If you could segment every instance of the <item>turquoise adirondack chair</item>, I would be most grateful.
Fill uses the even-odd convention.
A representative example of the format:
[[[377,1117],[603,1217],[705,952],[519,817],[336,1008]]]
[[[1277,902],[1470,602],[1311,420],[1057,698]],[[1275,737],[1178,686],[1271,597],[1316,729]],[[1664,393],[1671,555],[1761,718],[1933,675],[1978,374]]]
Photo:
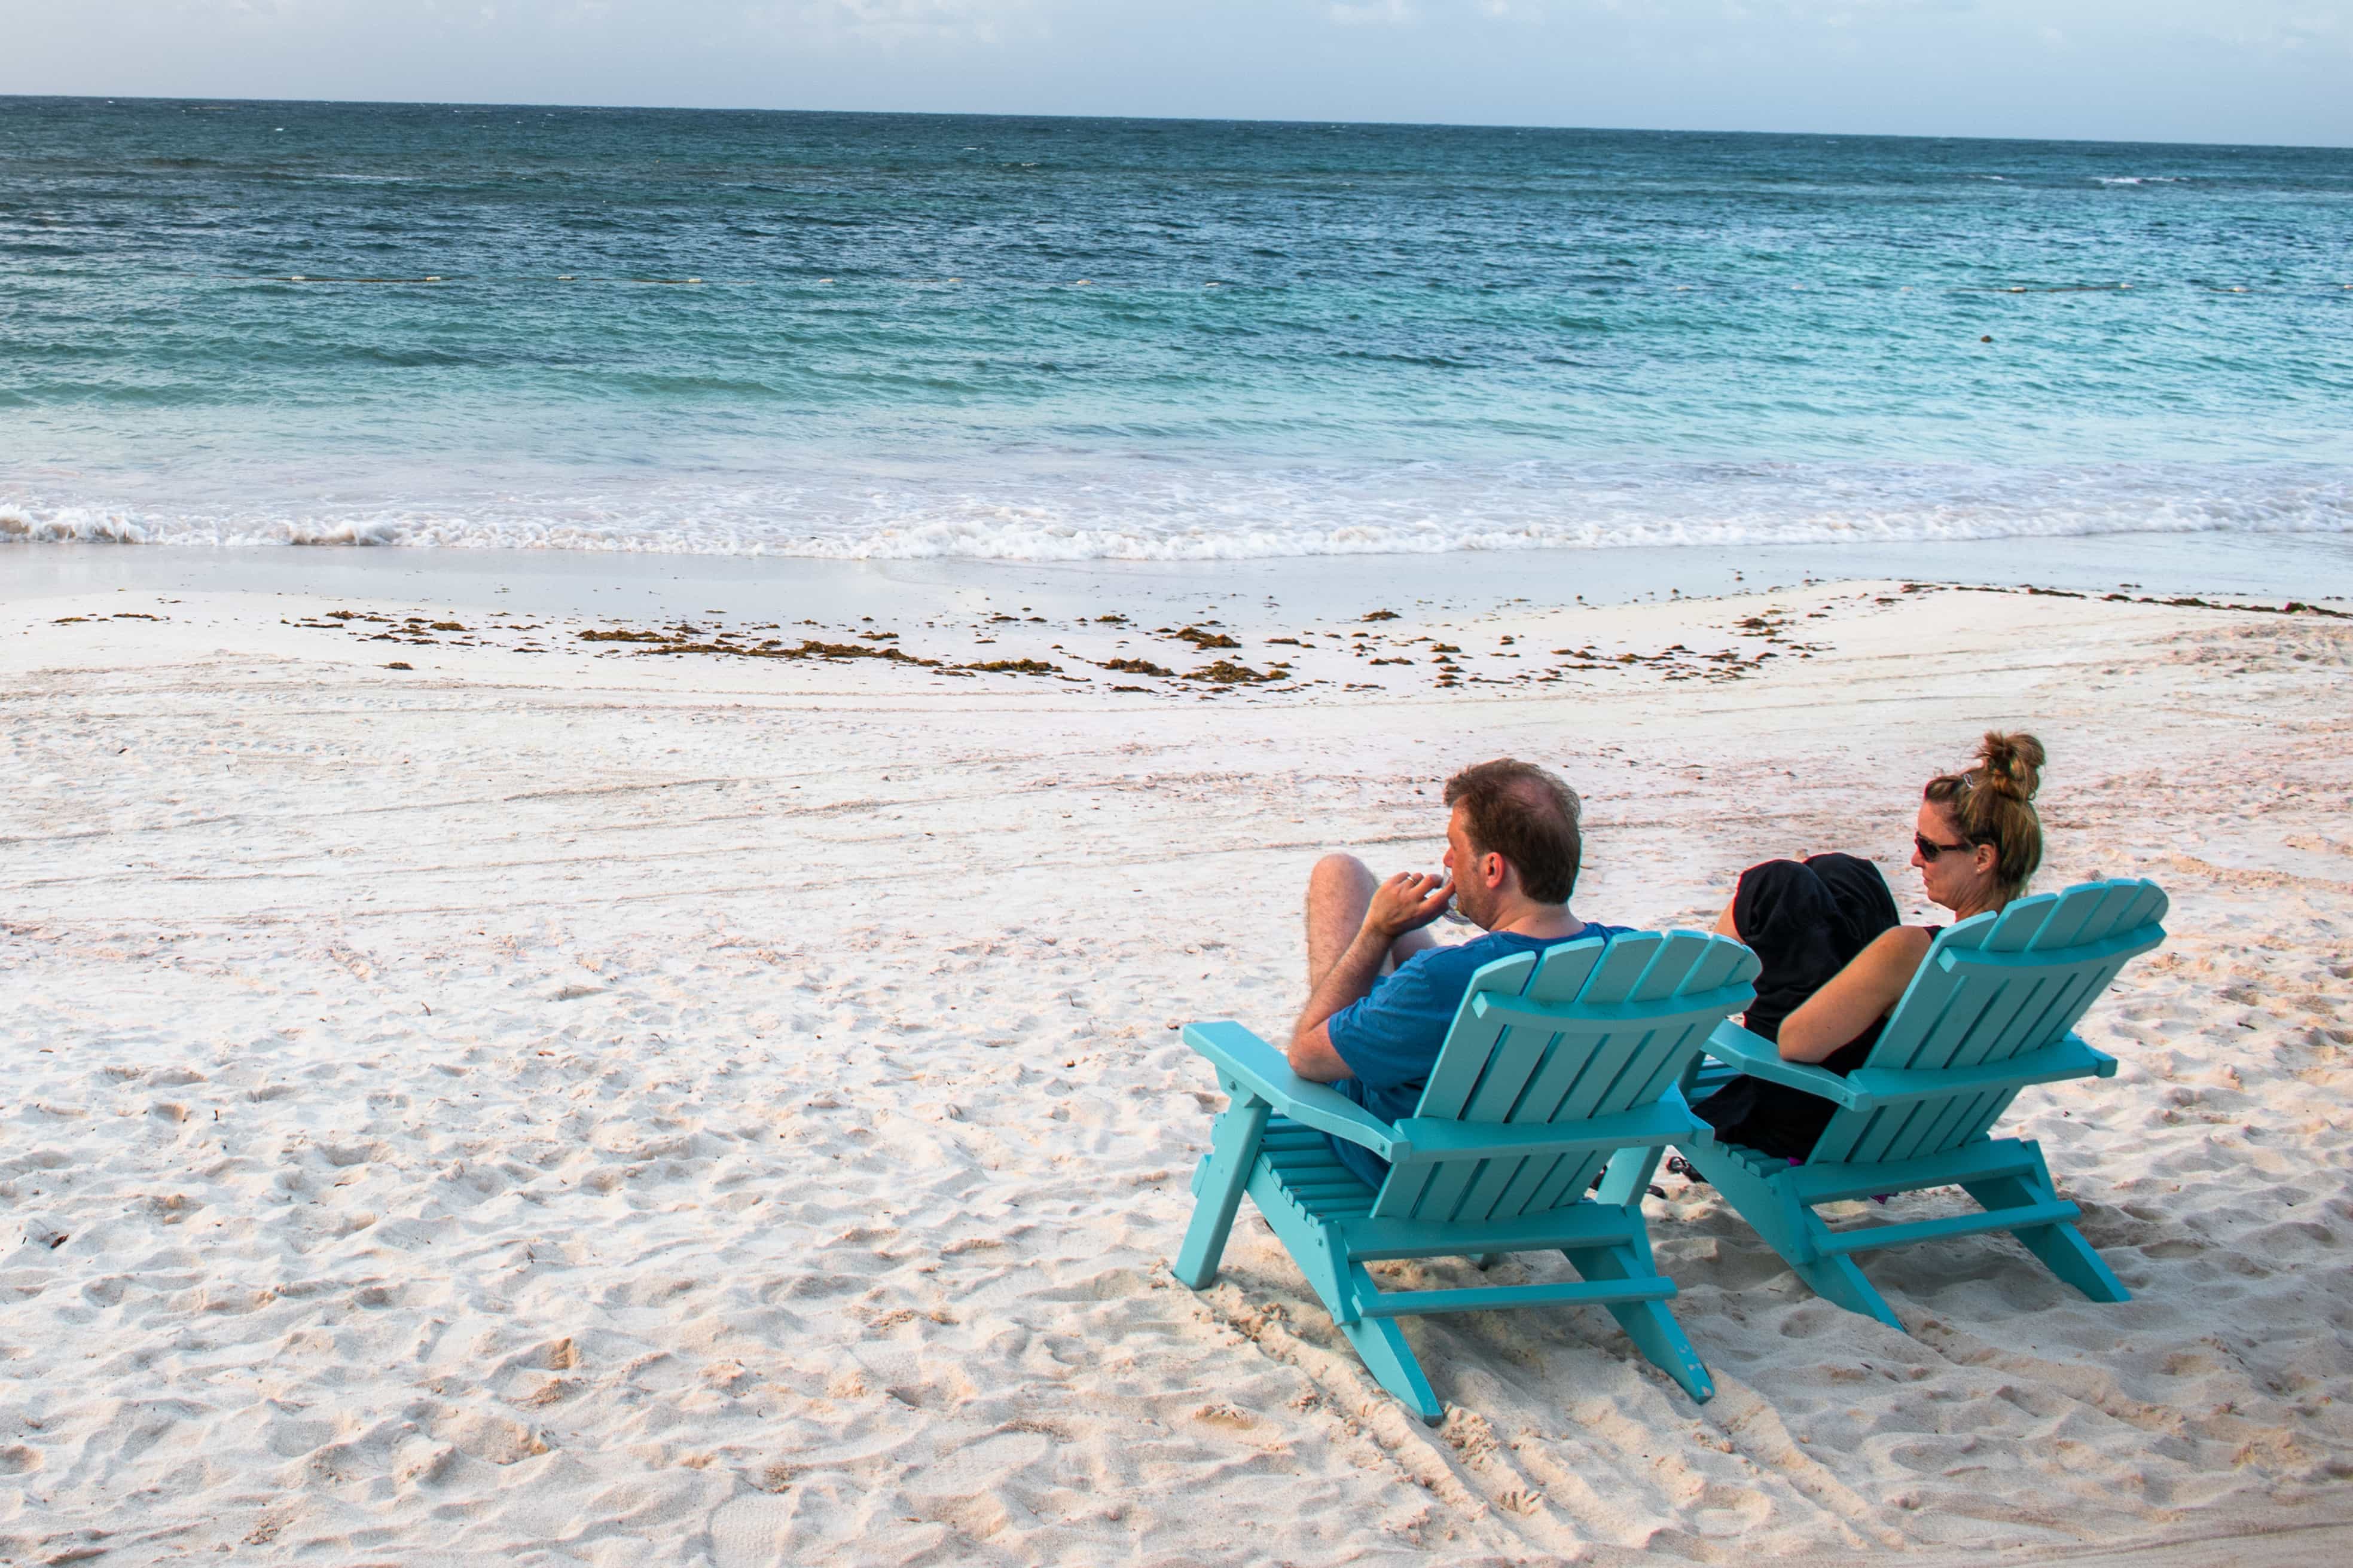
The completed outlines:
[[[1432,1424],[1443,1414],[1396,1320],[1411,1314],[1569,1304],[1606,1305],[1641,1352],[1699,1401],[1714,1392],[1707,1372],[1664,1304],[1676,1287],[1656,1270],[1641,1208],[1650,1160],[1698,1127],[1675,1087],[1715,1026],[1751,1001],[1757,960],[1746,947],[1721,938],[1680,931],[1586,938],[1489,963],[1476,972],[1413,1116],[1390,1124],[1329,1088],[1294,1076],[1282,1052],[1231,1020],[1187,1025],[1185,1041],[1213,1064],[1230,1106],[1219,1116],[1192,1185],[1198,1199],[1174,1273],[1196,1290],[1213,1280],[1240,1197],[1248,1193],[1381,1384]],[[1381,1291],[1364,1266],[1366,1260],[1504,1253],[1559,1248],[1582,1281],[1430,1290]],[[1325,1133],[1372,1150],[1393,1166],[1379,1188],[1367,1186],[1337,1160]],[[1620,1150],[1597,1198],[1587,1195],[1592,1176]]]
[[[1710,1128],[1679,1147],[1687,1160],[1820,1296],[1900,1330],[1904,1325],[1854,1262],[1857,1253],[1934,1239],[2007,1229],[2063,1279],[2095,1301],[2122,1302],[2129,1294],[2073,1224],[2081,1210],[2058,1197],[2037,1143],[1988,1133],[2023,1087],[2114,1073],[2117,1063],[2070,1032],[2129,959],[2159,944],[2168,898],[2152,881],[2093,881],[1956,923],[1940,934],[1863,1065],[1847,1077],[1781,1060],[1774,1045],[1728,1021],[1715,1031],[1683,1087],[1694,1102],[1739,1071],[1805,1089],[1841,1108],[1802,1165],[1715,1140]],[[1813,1210],[1818,1204],[1958,1184],[1983,1212],[1832,1231]]]

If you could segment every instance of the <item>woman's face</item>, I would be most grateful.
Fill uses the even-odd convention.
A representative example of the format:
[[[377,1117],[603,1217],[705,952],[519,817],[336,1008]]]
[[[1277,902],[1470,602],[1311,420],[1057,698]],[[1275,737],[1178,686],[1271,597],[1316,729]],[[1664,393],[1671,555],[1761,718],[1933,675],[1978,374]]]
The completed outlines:
[[[1998,856],[1992,846],[1968,846],[1950,808],[1934,801],[1923,801],[1915,825],[1917,837],[1940,847],[1933,858],[1924,853],[1915,842],[1910,863],[1919,869],[1926,893],[1935,903],[1963,916],[1994,908],[1997,886],[1994,874]]]

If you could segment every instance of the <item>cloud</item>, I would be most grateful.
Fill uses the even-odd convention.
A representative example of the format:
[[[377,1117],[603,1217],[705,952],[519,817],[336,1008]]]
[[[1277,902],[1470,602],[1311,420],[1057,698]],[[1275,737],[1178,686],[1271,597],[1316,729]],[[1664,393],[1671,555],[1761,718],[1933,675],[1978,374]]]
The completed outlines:
[[[797,0],[792,4],[766,7],[788,15],[792,25],[889,46],[914,42],[972,42],[986,45],[1001,44],[1011,31],[1037,30],[1040,20],[1034,0]]]
[[[1417,9],[1407,0],[1366,0],[1366,3],[1330,3],[1324,7],[1329,20],[1343,26],[1409,26],[1418,20]]]
[[[385,100],[1383,121],[2353,144],[2353,96],[2345,93],[2353,24],[2338,0],[0,0],[0,93]]]
[[[1325,19],[1343,26],[1414,26],[1425,19],[1425,8],[1410,0],[1324,0],[1320,8]],[[1442,0],[1431,20],[1445,21],[1464,11],[1492,19],[1540,22],[1546,19],[1548,0]]]

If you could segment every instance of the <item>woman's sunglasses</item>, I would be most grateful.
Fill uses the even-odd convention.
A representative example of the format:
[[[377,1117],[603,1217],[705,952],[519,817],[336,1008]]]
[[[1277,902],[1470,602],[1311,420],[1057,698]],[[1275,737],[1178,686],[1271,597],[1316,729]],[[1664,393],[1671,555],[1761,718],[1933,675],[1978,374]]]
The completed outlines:
[[[1937,859],[1940,854],[1947,852],[1968,853],[1973,847],[1967,844],[1938,844],[1915,832],[1915,848],[1924,860],[1933,862]]]

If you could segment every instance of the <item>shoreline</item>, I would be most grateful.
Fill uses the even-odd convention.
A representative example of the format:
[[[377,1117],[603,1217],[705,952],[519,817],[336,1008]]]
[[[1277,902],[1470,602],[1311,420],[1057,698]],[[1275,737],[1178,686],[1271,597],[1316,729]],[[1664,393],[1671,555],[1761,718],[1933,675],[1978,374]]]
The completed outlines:
[[[1133,597],[1174,615],[1275,603],[1289,614],[1345,619],[1398,598],[1432,610],[1463,612],[1507,601],[1602,605],[1732,595],[1841,581],[1919,581],[2172,595],[2353,599],[2353,538],[2306,534],[2137,534],[1844,546],[1692,547],[1293,557],[1202,563],[1029,563],[950,559],[851,562],[788,557],[337,546],[221,548],[103,544],[0,544],[0,602],[110,591],[351,595],[512,608],[546,615],[760,613],[798,619],[858,601],[860,614],[893,615],[1028,602],[1050,615],[1071,614],[1109,597]]]
[[[964,563],[923,572],[795,563],[719,576],[631,570],[643,563],[537,556],[406,560],[394,552],[290,560],[149,559],[111,550],[0,587],[0,668],[34,674],[54,652],[74,660],[241,650],[298,669],[322,663],[390,683],[537,680],[560,667],[559,683],[881,700],[1030,700],[1050,689],[1134,706],[1172,699],[1326,705],[1559,691],[1599,693],[1754,681],[1774,663],[1836,657],[1845,646],[1888,654],[1885,623],[1897,605],[1938,598],[2042,599],[2147,615],[2175,610],[2268,621],[2353,620],[2353,598],[2215,596],[2044,585],[1846,578],[1749,584],[1744,568],[1720,563],[1713,595],[1543,600],[1544,569],[1576,570],[1584,562],[1554,560],[1498,584],[1479,560],[1410,575],[1394,557],[1336,572],[1321,562],[1272,562],[1256,582],[1223,583],[1225,573],[1001,568]]]
[[[499,579],[441,600],[373,564],[326,593],[109,585],[0,600],[14,790],[0,809],[0,1035],[24,1043],[0,1118],[0,1375],[22,1420],[0,1442],[0,1550],[590,1561],[705,1545],[714,1560],[1063,1562],[1229,1556],[1240,1532],[1297,1563],[1682,1560],[2174,1562],[2260,1521],[2333,1540],[2353,1468],[2353,1364],[2337,1304],[2350,1296],[2343,954],[2352,943],[2350,622],[2331,616],[1843,581],[1702,602],[1529,606],[1523,584],[1372,621],[1355,583],[1279,602],[1077,584],[1059,599],[835,599],[803,617],[690,605],[702,641],[883,630],[921,658],[1221,656],[1154,631],[1206,610],[1255,669],[1279,647],[1299,679],[1201,700],[1183,680],[946,673],[894,660],[638,652],[580,629],[670,629]],[[1409,1326],[1451,1419],[1423,1429],[1370,1383],[1284,1254],[1245,1211],[1219,1281],[1197,1296],[1167,1277],[1217,1093],[1170,1026],[1223,1015],[1272,1031],[1298,1003],[1296,889],[1319,851],[1353,847],[1386,869],[1435,860],[1438,779],[1502,751],[1553,761],[1588,799],[1587,917],[1649,926],[1704,926],[1742,864],[1833,844],[1875,854],[1907,914],[1922,906],[1901,858],[1918,780],[1995,724],[2032,726],[2051,748],[2047,886],[2146,873],[2174,897],[2172,933],[2084,1023],[2119,1076],[2025,1095],[2003,1129],[2036,1140],[2134,1301],[2085,1303],[2000,1237],[1906,1249],[1871,1267],[1912,1331],[1899,1335],[1813,1299],[1710,1192],[1675,1184],[1646,1206],[1680,1319],[1718,1381],[1710,1405],[1681,1399],[1595,1311],[1470,1314]],[[1516,1257],[1496,1282],[1551,1280],[1556,1263]],[[1438,689],[1435,640],[1465,673]],[[1469,1267],[1409,1265],[1443,1287]]]

